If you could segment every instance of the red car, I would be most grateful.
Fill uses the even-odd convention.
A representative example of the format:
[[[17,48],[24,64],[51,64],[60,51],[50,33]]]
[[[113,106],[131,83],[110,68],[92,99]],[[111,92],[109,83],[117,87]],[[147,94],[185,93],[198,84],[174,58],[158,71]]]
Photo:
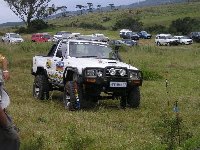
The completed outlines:
[[[52,41],[52,39],[51,35],[50,35],[47,33],[34,33],[36,34],[32,34],[31,40],[34,42],[47,42]]]

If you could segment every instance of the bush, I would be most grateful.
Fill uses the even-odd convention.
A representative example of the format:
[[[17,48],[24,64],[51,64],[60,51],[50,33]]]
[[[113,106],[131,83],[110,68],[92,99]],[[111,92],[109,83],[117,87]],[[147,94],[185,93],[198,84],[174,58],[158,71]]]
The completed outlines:
[[[16,32],[19,33],[27,33],[27,29],[25,27],[21,27],[17,29]]]
[[[36,19],[32,21],[31,22],[27,28],[23,27],[19,27],[16,31],[18,33],[34,33],[38,31],[39,30],[45,29],[49,27],[50,27],[54,27],[52,26],[53,25],[49,26],[47,22],[45,22],[41,19]]]
[[[0,32],[0,36],[3,36],[5,34],[2,32]]]
[[[145,30],[150,32],[153,33],[158,33],[156,34],[161,33],[167,33],[168,32],[168,28],[162,25],[158,25],[156,24],[153,26],[145,28]]]
[[[28,25],[27,33],[32,33],[37,31],[40,30],[48,28],[48,26],[47,22],[43,22],[45,21],[41,19],[34,19],[36,20],[32,20],[29,26]]]
[[[145,80],[149,80],[149,81],[163,79],[163,76],[156,72],[145,69],[142,69],[143,75],[143,79]]]
[[[165,149],[171,150],[175,149],[181,146],[182,145],[180,144],[185,145],[183,144],[187,142],[187,140],[192,139],[192,135],[193,136],[190,132],[186,131],[189,130],[184,126],[184,122],[183,122],[182,118],[177,115],[176,117],[170,117],[169,115],[165,114],[164,113],[161,117],[160,121],[155,124],[153,129],[156,134],[160,136],[161,142],[161,143],[166,145],[168,147]],[[189,145],[188,148],[189,150]]]
[[[180,18],[174,21],[172,21],[171,26],[170,24],[169,31],[172,33],[179,33],[185,35],[186,35],[191,32],[198,28],[197,26],[200,24],[200,21],[199,20],[188,17],[184,17],[186,18],[180,19]]]
[[[130,29],[134,31],[141,31],[143,26],[143,23],[138,20],[139,19],[134,19],[130,17],[128,17],[117,21],[113,27],[113,30],[122,29],[122,28],[126,28]]]
[[[92,24],[88,23],[83,23],[83,22],[79,24],[78,27],[82,28],[93,29],[100,30],[104,30],[107,28],[99,24],[95,23],[90,23]]]

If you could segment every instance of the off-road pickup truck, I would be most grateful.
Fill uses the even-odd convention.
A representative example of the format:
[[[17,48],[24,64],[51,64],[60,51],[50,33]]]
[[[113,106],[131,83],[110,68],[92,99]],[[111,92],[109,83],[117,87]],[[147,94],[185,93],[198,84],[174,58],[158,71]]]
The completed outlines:
[[[120,106],[124,107],[128,106],[132,108],[139,107],[140,103],[140,90],[139,88],[142,84],[142,72],[129,64],[124,63],[120,61],[118,53],[110,47],[107,43],[103,42],[90,41],[86,40],[68,39],[64,39],[55,44],[54,44],[47,55],[48,56],[34,56],[33,59],[32,74],[35,78],[33,85],[33,96],[37,99],[43,100],[49,98],[49,92],[54,90],[58,90],[63,92],[63,100],[66,108],[70,110],[76,110],[81,108],[94,107],[100,99],[115,99],[120,100]]]

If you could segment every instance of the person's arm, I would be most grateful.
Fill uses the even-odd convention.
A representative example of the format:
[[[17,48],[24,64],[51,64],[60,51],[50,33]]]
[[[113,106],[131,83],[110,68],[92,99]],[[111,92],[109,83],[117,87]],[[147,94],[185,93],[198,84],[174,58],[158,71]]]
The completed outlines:
[[[8,126],[7,117],[4,111],[1,107],[0,105],[0,126],[3,127],[7,127]]]
[[[8,62],[6,58],[4,57],[2,61],[2,67],[3,71],[2,69],[3,74],[3,78],[6,80],[7,80],[11,77],[10,76],[8,69]]]

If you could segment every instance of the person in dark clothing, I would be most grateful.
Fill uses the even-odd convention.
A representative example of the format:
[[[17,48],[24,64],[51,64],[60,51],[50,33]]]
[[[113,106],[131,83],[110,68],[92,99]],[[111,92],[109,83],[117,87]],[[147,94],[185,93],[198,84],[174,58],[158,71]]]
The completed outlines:
[[[3,82],[4,80],[8,80],[10,76],[9,77],[9,72],[7,66],[8,66],[8,62],[6,58],[0,54],[0,63],[2,66],[2,72],[0,69],[0,150],[19,150],[20,144],[20,142],[18,134],[15,126],[13,125],[11,117],[6,113],[6,109],[8,106],[10,102],[9,97],[3,88]]]

